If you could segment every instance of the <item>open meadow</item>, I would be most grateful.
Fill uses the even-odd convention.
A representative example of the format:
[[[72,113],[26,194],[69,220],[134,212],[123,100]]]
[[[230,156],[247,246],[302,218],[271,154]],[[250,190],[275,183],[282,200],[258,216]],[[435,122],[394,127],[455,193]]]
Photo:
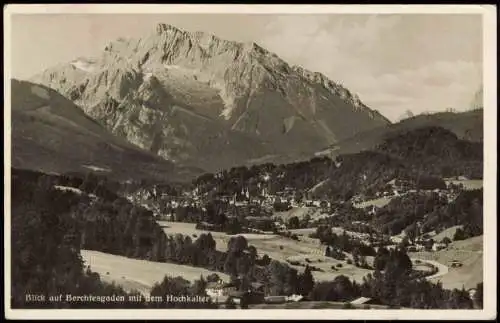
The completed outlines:
[[[419,259],[435,261],[448,267],[447,273],[437,276],[430,280],[434,282],[441,281],[444,288],[449,289],[457,288],[461,289],[463,285],[466,289],[476,287],[476,284],[483,281],[483,236],[479,236],[464,240],[452,242],[447,248],[436,252],[425,252],[427,251],[409,253],[410,257]],[[452,264],[455,261],[461,263],[461,267],[453,267]]]
[[[315,280],[320,281],[332,280],[337,276],[344,275],[357,281],[362,281],[362,277],[373,271],[346,264],[346,262],[324,256],[326,247],[320,244],[319,240],[310,238],[305,233],[316,229],[305,229],[304,236],[299,236],[299,241],[273,234],[264,235],[260,234],[237,234],[245,237],[250,245],[256,247],[258,255],[262,256],[266,254],[272,259],[287,263],[300,272],[303,272],[307,263],[324,271],[312,271]],[[178,233],[185,235],[190,235],[193,240],[201,234],[210,232],[216,242],[216,249],[222,251],[226,251],[228,241],[233,236],[222,232],[214,232],[196,229],[194,223],[190,223],[158,221],[165,233],[170,235]],[[290,261],[298,263],[300,265],[291,265]]]
[[[146,295],[148,295],[152,286],[156,283],[161,283],[165,276],[182,276],[183,278],[192,282],[200,278],[200,274],[206,277],[214,272],[203,268],[188,266],[170,263],[163,263],[136,259],[90,250],[82,250],[81,254],[86,266],[89,265],[92,271],[98,273],[102,280],[110,283],[114,282],[128,291],[135,289]],[[225,274],[217,272],[220,277],[226,281],[230,278]]]

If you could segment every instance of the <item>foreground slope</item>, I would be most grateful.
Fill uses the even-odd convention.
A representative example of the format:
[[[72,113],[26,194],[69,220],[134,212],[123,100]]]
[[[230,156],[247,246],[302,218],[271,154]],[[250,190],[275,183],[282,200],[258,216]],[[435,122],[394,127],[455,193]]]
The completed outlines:
[[[192,170],[177,168],[171,163],[140,149],[121,139],[111,134],[103,127],[83,113],[79,107],[55,91],[44,86],[24,81],[11,80],[12,116],[12,163],[13,167],[60,173],[94,171],[103,172],[111,176],[123,179],[134,178],[152,178],[179,179],[185,176],[190,177]]]

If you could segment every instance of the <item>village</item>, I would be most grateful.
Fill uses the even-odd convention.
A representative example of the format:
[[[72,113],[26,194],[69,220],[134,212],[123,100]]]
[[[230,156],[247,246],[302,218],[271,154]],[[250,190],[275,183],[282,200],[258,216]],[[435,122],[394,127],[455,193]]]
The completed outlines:
[[[162,223],[196,222],[196,229],[211,232],[220,232],[225,230],[221,226],[206,220],[207,203],[214,200],[224,206],[224,215],[226,219],[237,219],[241,221],[241,230],[237,233],[248,233],[266,236],[280,236],[296,240],[310,239],[318,224],[314,221],[336,216],[337,202],[319,198],[311,194],[302,194],[289,187],[271,194],[264,186],[256,193],[247,187],[232,195],[219,195],[215,198],[208,192],[201,193],[199,187],[184,191],[176,196],[163,193],[156,186],[149,189],[142,189],[126,197],[131,201],[141,205],[152,212],[156,220]],[[392,198],[408,196],[412,194],[435,194],[446,199],[450,202],[456,198],[461,190],[468,189],[459,182],[468,180],[463,178],[455,178],[446,180],[446,188],[426,190],[418,190],[407,183],[396,179],[389,181],[385,191],[375,193],[373,197],[355,195],[350,201],[355,207],[364,211],[368,219],[376,217],[378,209],[390,202]],[[421,222],[416,222],[416,238],[409,239],[404,231],[397,235],[389,236],[380,234],[376,235],[339,228],[334,229],[345,234],[376,251],[381,246],[391,250],[403,244],[411,253],[427,252],[436,252],[446,249],[452,241],[447,237],[435,242],[436,232],[423,232]],[[261,284],[253,282],[246,291],[241,291],[235,281],[229,282],[222,279],[217,279],[207,284],[206,293],[217,303],[238,305],[243,302],[245,304],[276,304],[291,303],[305,300],[303,295],[275,296],[265,295]],[[434,276],[440,269],[431,263],[416,259],[414,263],[415,268],[422,269],[426,275]],[[190,221],[179,217],[179,209],[187,209],[199,216]],[[377,300],[359,299],[351,303],[357,306],[367,306]],[[298,225],[290,226],[291,214],[302,214]],[[353,221],[352,224],[370,226],[370,220],[365,221]],[[455,267],[463,266],[459,261],[452,261],[448,266]],[[324,256],[324,248],[318,245],[318,252]],[[301,194],[302,198],[296,198]]]
[[[314,220],[326,219],[337,216],[336,209],[338,202],[316,197],[308,192],[300,193],[290,187],[272,194],[265,187],[256,193],[252,192],[247,188],[243,188],[241,192],[230,195],[221,195],[214,198],[220,203],[226,207],[224,213],[227,219],[238,218],[243,224],[242,232],[264,234],[284,233],[290,230],[312,228],[317,227],[319,222]],[[176,218],[176,210],[186,208],[200,214],[199,227],[208,230],[219,230],[215,224],[205,221],[206,204],[213,199],[209,197],[209,192],[201,193],[199,188],[183,192],[179,197],[160,192],[155,186],[149,189],[142,189],[127,198],[151,211],[157,220],[166,221],[183,221]],[[405,181],[394,179],[387,183],[387,190],[380,192],[376,192],[372,198],[361,195],[354,195],[349,202],[356,208],[364,210],[367,221],[353,221],[352,224],[361,226],[370,227],[370,219],[376,217],[378,209],[388,204],[393,198],[408,196],[414,194],[434,194],[447,199],[448,203],[452,202],[462,190],[467,189],[460,181],[467,181],[466,177],[461,176],[453,179],[446,179],[446,188],[426,190],[418,190]],[[389,236],[380,234],[376,236],[351,230],[345,230],[348,234],[370,246],[376,247],[382,244],[389,248],[393,248],[402,243],[406,243],[409,251],[438,250],[445,249],[449,241],[434,241],[433,238],[437,233],[433,231],[427,232],[421,232],[421,222],[417,222],[417,231],[416,238],[409,242],[404,231],[397,235]],[[288,221],[294,210],[305,210],[309,220],[305,227],[290,227]]]

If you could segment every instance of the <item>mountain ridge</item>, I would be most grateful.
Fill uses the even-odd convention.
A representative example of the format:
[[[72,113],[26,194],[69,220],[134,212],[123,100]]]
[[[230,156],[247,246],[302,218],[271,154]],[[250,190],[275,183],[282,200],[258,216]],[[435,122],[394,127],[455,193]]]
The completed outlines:
[[[430,114],[422,114],[413,116],[402,120],[385,127],[380,127],[369,130],[365,132],[361,132],[328,148],[318,151],[315,155],[326,155],[335,154],[333,155],[356,153],[361,151],[373,149],[384,140],[388,137],[424,127],[432,126],[441,127],[453,133],[460,139],[475,142],[483,142],[483,109],[474,109],[469,111],[459,112],[442,112]]]
[[[181,165],[177,165],[153,155],[110,133],[96,121],[88,116],[72,102],[55,91],[42,85],[29,82],[11,79],[12,160],[13,167],[59,173],[74,172],[101,172],[120,179],[162,178],[176,180],[187,180],[203,171],[185,168]],[[129,171],[135,168],[133,172]]]
[[[117,39],[108,43],[99,57],[88,59],[76,59],[68,64],[47,69],[31,79],[57,90],[83,108],[88,115],[104,124],[112,133],[120,135],[129,141],[166,159],[201,166],[200,159],[204,159],[204,165],[211,169],[227,168],[267,156],[279,155],[286,160],[293,161],[297,155],[313,152],[323,146],[349,137],[358,132],[391,123],[377,111],[368,108],[357,96],[320,73],[311,72],[298,66],[291,66],[282,59],[253,42],[241,43],[221,39],[213,35],[200,32],[187,32],[166,24],[158,24],[154,30],[142,38]],[[220,155],[221,150],[232,156],[228,162]],[[206,135],[211,138],[202,147],[197,143],[206,139]],[[242,144],[254,152],[243,154]],[[204,129],[203,137],[196,129]]]

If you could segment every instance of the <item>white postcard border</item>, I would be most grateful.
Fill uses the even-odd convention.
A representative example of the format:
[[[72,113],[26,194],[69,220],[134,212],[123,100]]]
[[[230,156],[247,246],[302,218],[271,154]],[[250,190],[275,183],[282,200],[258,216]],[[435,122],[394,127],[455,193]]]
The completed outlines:
[[[495,319],[497,298],[496,255],[497,238],[496,233],[496,168],[497,162],[496,123],[497,117],[496,76],[496,7],[492,5],[195,5],[117,4],[32,4],[28,5],[8,5],[4,7],[4,217],[4,249],[5,317],[11,319],[201,319],[348,319],[370,320],[377,319],[409,319],[416,320],[437,319],[460,320],[477,319]],[[484,108],[484,174],[483,178],[484,200],[484,308],[480,310],[361,310],[305,309],[221,310],[179,310],[175,309],[157,310],[110,309],[102,310],[34,310],[24,309],[14,310],[10,308],[10,242],[10,165],[11,161],[10,124],[10,45],[10,15],[17,14],[153,14],[163,13],[168,14],[195,13],[260,14],[429,14],[483,14],[483,64]]]

